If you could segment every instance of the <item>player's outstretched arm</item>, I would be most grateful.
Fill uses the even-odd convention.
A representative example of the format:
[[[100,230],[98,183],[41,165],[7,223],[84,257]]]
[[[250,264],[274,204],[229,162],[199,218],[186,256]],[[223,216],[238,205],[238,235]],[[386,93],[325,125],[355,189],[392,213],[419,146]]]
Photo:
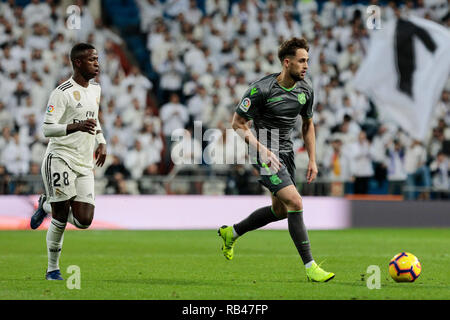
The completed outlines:
[[[233,118],[232,123],[232,127],[243,140],[252,148],[257,151],[263,161],[268,165],[276,172],[281,168],[281,164],[277,156],[273,153],[257,140],[257,139],[253,134],[247,124],[248,120],[241,116],[235,112]]]

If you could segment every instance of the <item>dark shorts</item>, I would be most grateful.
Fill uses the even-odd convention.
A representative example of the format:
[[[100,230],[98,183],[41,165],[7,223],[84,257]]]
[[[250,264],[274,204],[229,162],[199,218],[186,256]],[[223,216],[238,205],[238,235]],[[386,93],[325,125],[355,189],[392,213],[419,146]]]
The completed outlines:
[[[269,189],[274,196],[280,190],[287,186],[292,185],[296,186],[295,179],[295,171],[296,169],[294,161],[294,155],[293,151],[288,153],[279,153],[279,159],[282,165],[281,169],[275,174],[268,174],[268,168],[266,167],[258,160],[258,164],[252,165],[259,170],[260,176],[259,182],[264,186]]]

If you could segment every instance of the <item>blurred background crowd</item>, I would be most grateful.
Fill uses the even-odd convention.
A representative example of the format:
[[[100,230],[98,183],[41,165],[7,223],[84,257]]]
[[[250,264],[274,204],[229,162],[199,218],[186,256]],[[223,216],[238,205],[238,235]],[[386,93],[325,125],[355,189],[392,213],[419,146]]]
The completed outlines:
[[[234,110],[250,83],[264,76],[282,70],[276,54],[281,42],[294,36],[308,38],[310,46],[309,74],[315,94],[314,117],[319,174],[316,184],[303,185],[308,158],[301,139],[300,122],[293,134],[298,187],[303,195],[390,194],[421,199],[450,198],[450,80],[446,86],[435,109],[426,144],[412,139],[393,122],[380,122],[376,106],[353,86],[352,80],[367,52],[370,34],[365,24],[366,9],[369,4],[380,5],[382,23],[397,16],[417,15],[434,21],[450,28],[447,1],[340,1],[288,0],[282,1],[182,0],[38,1],[0,1],[0,194],[37,194],[43,191],[40,168],[48,140],[43,135],[41,127],[49,94],[56,86],[69,78],[72,72],[68,53],[75,42],[90,42],[97,48],[101,70],[98,80],[102,87],[101,111],[99,116],[108,144],[108,158],[103,168],[96,168],[96,193],[101,194],[164,194],[168,193],[225,194],[259,194],[265,192],[257,182],[257,174],[251,165],[209,165],[200,152],[170,155],[177,144],[188,144],[195,150],[205,148],[207,143],[223,151],[220,155],[225,162],[229,157],[245,159],[246,154],[233,154],[229,151],[236,135],[229,129]],[[202,131],[215,128],[223,133],[206,143],[194,135],[196,121],[202,121]],[[179,128],[187,129],[182,140],[173,142],[170,135]],[[78,18],[81,29],[68,28],[68,20]],[[200,165],[175,164],[194,157]],[[71,4],[77,5],[80,12],[67,10]]]

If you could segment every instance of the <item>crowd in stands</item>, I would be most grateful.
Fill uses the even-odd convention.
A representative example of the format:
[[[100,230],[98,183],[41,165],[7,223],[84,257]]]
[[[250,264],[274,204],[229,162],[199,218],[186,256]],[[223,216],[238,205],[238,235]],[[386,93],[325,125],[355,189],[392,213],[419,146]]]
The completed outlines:
[[[316,151],[320,174],[319,180],[342,183],[342,192],[365,194],[382,187],[391,194],[402,194],[404,187],[420,185],[442,191],[442,198],[450,195],[449,156],[443,148],[450,139],[450,80],[446,86],[434,114],[428,141],[424,144],[411,138],[394,123],[379,123],[376,108],[367,97],[353,87],[352,79],[367,52],[370,35],[365,25],[366,4],[344,4],[338,0],[325,2],[294,0],[276,1],[248,0],[244,1],[204,0],[201,5],[195,0],[136,0],[140,15],[140,30],[146,35],[151,65],[158,75],[157,81],[150,81],[135,65],[125,72],[116,48],[124,45],[121,37],[103,25],[101,17],[94,19],[83,1],[75,1],[81,9],[81,30],[70,30],[65,24],[67,18],[64,6],[59,2],[33,0],[23,8],[11,0],[0,4],[0,193],[33,193],[39,190],[40,184],[15,185],[7,184],[8,179],[25,175],[38,176],[47,141],[42,133],[41,126],[49,93],[58,85],[70,77],[71,69],[68,53],[75,42],[91,42],[98,49],[101,75],[96,80],[103,86],[100,118],[108,146],[108,160],[103,168],[96,168],[96,177],[108,176],[105,193],[129,193],[125,181],[170,174],[177,166],[170,153],[177,144],[190,141],[197,147],[205,146],[204,141],[195,141],[195,121],[202,121],[202,131],[215,127],[223,132],[223,138],[212,141],[226,149],[235,136],[229,129],[233,112],[250,83],[268,74],[281,71],[277,50],[281,42],[295,36],[308,38],[310,48],[309,76],[315,93],[314,118],[316,129]],[[425,1],[409,1],[397,7],[397,2],[391,1],[386,5],[380,4],[382,22],[397,16],[415,15],[433,20],[449,28],[450,18],[438,10],[428,9]],[[293,132],[296,165],[299,171],[298,177],[302,180],[307,161],[300,130]],[[250,166],[229,166],[216,168],[226,176],[254,176]],[[171,136],[176,129],[188,129],[182,141],[174,142]],[[201,168],[216,169],[200,157]],[[418,197],[415,190],[406,188],[408,198]],[[193,159],[198,152],[182,156]],[[187,172],[196,174],[191,167]]]

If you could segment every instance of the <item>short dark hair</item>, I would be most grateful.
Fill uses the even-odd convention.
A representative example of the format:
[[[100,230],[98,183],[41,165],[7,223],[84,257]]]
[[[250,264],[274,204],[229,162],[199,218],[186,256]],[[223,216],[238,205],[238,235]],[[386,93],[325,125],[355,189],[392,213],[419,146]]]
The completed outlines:
[[[70,56],[71,61],[73,61],[78,58],[79,58],[79,56],[83,54],[84,51],[94,49],[95,51],[95,47],[93,45],[86,43],[78,43],[71,49]]]
[[[288,56],[295,56],[297,48],[298,49],[304,49],[309,52],[309,46],[307,40],[303,38],[293,38],[291,39],[283,42],[279,48],[278,53],[278,57],[281,62]]]

